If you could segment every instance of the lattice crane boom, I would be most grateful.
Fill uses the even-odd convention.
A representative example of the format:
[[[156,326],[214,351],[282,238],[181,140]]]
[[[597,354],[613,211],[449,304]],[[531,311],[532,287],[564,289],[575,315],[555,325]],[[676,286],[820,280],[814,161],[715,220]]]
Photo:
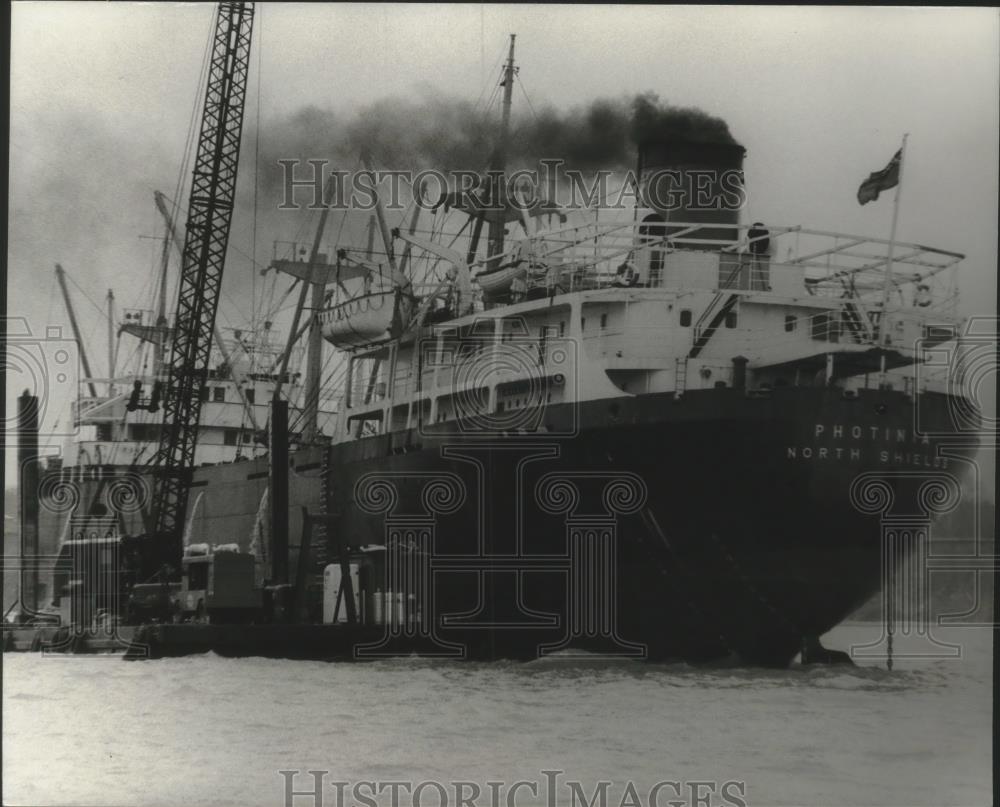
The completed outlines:
[[[179,568],[181,539],[200,420],[201,390],[207,377],[234,202],[248,74],[254,10],[253,3],[221,2],[217,8],[209,69],[189,202],[172,348],[166,369],[167,385],[164,401],[164,418],[158,450],[153,460],[156,481],[154,533],[160,563]]]

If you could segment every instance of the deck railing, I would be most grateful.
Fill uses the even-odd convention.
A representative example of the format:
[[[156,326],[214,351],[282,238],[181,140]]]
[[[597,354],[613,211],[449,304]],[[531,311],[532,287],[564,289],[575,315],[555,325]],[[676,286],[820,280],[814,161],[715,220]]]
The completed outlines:
[[[964,257],[960,253],[904,242],[892,243],[892,265],[889,271],[889,240],[784,226],[752,227],[745,225],[727,225],[726,231],[735,234],[731,242],[704,236],[719,232],[719,224],[671,222],[669,234],[652,236],[638,223],[584,224],[541,233],[528,241],[527,256],[533,268],[527,272],[526,287],[560,293],[623,285],[624,267],[632,266],[641,278],[640,285],[651,287],[671,284],[672,256],[697,256],[713,267],[709,275],[701,274],[702,288],[748,291],[778,291],[772,278],[781,278],[786,291],[793,278],[799,293],[823,296],[877,299],[883,296],[888,281],[890,305],[936,307],[943,313],[953,309],[955,278],[951,272]],[[689,287],[694,278],[688,273],[674,279]]]

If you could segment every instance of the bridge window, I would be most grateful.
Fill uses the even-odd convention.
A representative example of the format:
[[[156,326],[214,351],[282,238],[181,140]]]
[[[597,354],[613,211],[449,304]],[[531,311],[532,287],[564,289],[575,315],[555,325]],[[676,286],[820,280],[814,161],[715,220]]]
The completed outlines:
[[[828,337],[827,331],[828,327],[828,318],[826,314],[815,314],[811,320],[811,337],[816,340],[826,341]]]
[[[797,317],[794,315],[785,315],[784,330],[787,332],[792,332],[796,329],[797,323]]]
[[[725,319],[725,327],[731,329],[736,327],[738,322],[738,316],[737,312],[730,311],[726,314]]]
[[[224,434],[224,444],[227,446],[233,446],[237,445],[239,430],[237,429],[225,429]]]
[[[837,318],[826,313],[813,315],[812,320],[811,336],[814,340],[837,342],[839,338],[839,322]]]
[[[607,314],[601,314],[600,323],[600,327],[603,331],[607,326]]]
[[[684,309],[680,311],[680,323],[681,327],[690,327],[692,320],[692,311],[688,309]]]
[[[209,398],[209,390],[207,386],[202,386],[200,389],[200,398],[202,402],[207,402]]]
[[[250,388],[245,390],[245,397],[248,404],[255,404],[255,388]]]
[[[225,387],[215,387],[213,390],[213,402],[225,402]]]

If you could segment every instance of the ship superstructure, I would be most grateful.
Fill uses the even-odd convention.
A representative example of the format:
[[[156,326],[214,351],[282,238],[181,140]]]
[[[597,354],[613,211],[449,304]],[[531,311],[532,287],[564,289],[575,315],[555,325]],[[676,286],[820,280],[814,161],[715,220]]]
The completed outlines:
[[[516,245],[499,256],[468,264],[461,249],[425,244],[397,230],[398,243],[415,250],[426,248],[434,264],[452,261],[442,285],[420,300],[383,273],[344,278],[321,319],[327,340],[348,357],[345,394],[334,442],[470,417],[502,420],[515,410],[545,405],[733,387],[761,391],[788,386],[833,387],[847,391],[896,387],[911,394],[948,379],[915,375],[925,351],[958,335],[956,269],[963,255],[916,244],[896,243],[891,257],[887,240],[787,226],[739,223],[737,210],[662,209],[642,204],[613,223],[577,222],[537,230],[526,216]],[[683,178],[685,172],[707,166],[737,170],[742,166],[743,147],[676,140],[648,145],[642,152],[640,197],[647,195],[654,160]],[[572,340],[578,353],[553,364],[553,342]],[[492,260],[501,267],[472,274]]]

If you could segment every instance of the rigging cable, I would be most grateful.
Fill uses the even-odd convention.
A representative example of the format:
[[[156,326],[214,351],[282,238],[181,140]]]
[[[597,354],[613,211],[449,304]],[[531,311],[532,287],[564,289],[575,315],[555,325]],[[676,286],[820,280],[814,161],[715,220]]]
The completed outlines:
[[[258,8],[256,21],[257,35],[257,72],[255,131],[253,206],[251,256],[251,271],[252,287],[250,328],[255,329],[257,324],[256,319],[257,287],[256,252],[257,242],[260,138],[260,120],[262,85],[262,70],[261,66],[263,45],[262,40],[262,19],[263,5]]]
[[[86,291],[75,282],[70,274],[65,272],[64,276],[83,296],[99,313],[103,317],[106,313],[102,307],[93,300]]]
[[[515,72],[515,79],[517,84],[520,88],[530,111],[537,123],[539,118],[536,112],[521,78],[519,72]]]
[[[208,70],[212,46],[214,38],[214,25],[210,20],[208,33],[206,37],[205,46],[194,97],[182,159],[178,171],[174,194],[174,200],[181,200],[186,183],[191,156],[197,136],[197,122],[202,105]],[[179,220],[180,206],[178,202],[174,201],[171,208],[171,216],[175,223]],[[184,244],[181,244],[181,252]]]
[[[477,112],[481,102],[485,96],[487,88],[491,86],[484,77],[482,81],[482,86],[479,95],[473,105],[473,111]],[[501,64],[506,54],[506,45],[500,51],[497,59],[487,75],[495,75]],[[494,95],[497,91],[497,85],[492,84]],[[486,103],[486,108],[488,108],[492,102],[492,100]]]

